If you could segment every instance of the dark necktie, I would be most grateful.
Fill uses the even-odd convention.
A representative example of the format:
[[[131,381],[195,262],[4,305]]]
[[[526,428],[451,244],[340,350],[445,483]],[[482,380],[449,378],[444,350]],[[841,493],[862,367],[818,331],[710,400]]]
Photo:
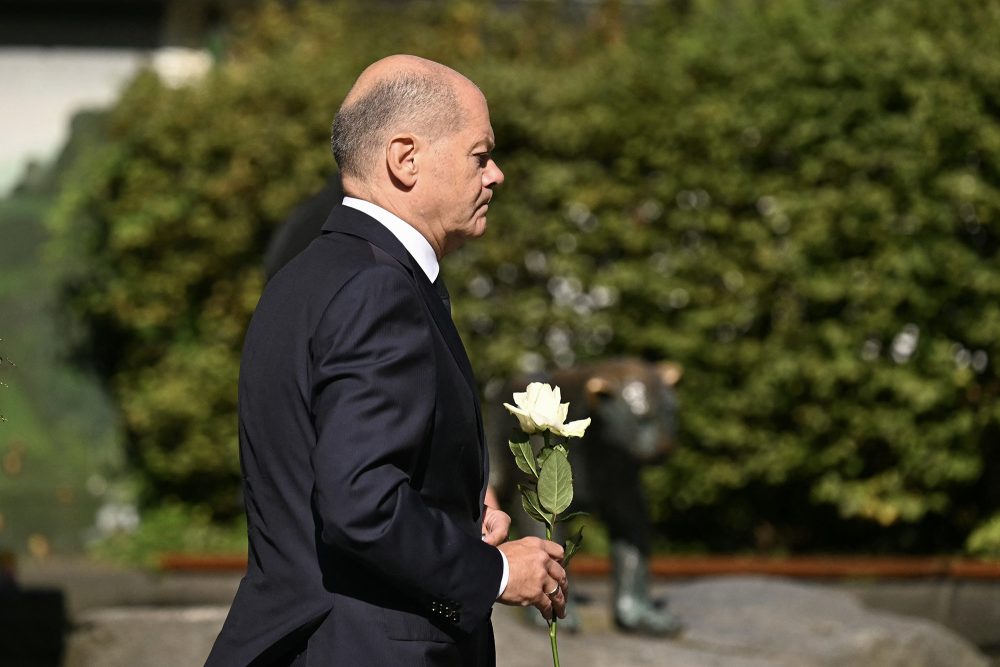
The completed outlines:
[[[443,303],[450,314],[451,312],[451,305],[449,292],[444,282],[443,276],[440,273],[437,278],[433,283],[434,286]]]

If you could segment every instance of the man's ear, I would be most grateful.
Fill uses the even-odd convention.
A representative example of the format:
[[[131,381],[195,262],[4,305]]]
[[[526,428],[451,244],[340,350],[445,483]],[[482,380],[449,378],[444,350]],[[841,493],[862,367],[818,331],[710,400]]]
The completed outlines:
[[[392,137],[388,144],[386,154],[387,168],[394,179],[407,189],[412,188],[416,181],[418,167],[416,158],[419,144],[417,137],[411,134],[399,134]]]

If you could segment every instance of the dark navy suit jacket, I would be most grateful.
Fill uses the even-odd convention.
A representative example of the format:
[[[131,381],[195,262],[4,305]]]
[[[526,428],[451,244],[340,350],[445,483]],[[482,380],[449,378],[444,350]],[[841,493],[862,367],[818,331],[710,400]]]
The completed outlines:
[[[318,238],[267,283],[244,342],[239,385],[239,434],[249,538],[248,570],[207,663],[210,667],[257,665],[414,666],[494,665],[495,659],[490,615],[504,567],[498,550],[481,542],[481,521],[488,466],[476,388],[468,358],[447,310],[427,277],[394,236],[378,222],[357,210],[337,205]]]

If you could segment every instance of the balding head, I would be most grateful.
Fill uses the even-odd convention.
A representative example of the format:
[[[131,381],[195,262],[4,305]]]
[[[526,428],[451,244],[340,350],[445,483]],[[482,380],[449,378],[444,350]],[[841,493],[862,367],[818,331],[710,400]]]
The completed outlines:
[[[438,63],[410,55],[396,55],[379,60],[364,70],[346,97],[333,123],[332,134],[333,153],[342,174],[348,180],[369,181],[389,138],[400,131],[419,134],[432,141],[464,125],[463,110],[457,90],[462,85],[475,86],[470,81],[457,72]]]

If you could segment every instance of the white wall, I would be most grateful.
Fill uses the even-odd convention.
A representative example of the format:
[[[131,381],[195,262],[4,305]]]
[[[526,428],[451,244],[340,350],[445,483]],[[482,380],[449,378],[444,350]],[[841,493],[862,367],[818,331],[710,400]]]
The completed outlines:
[[[148,51],[120,49],[20,48],[0,48],[0,117],[2,124],[0,131],[0,196],[7,194],[30,158],[45,161],[53,158],[66,139],[71,115],[80,109],[106,106],[116,98],[121,89],[149,55]]]

